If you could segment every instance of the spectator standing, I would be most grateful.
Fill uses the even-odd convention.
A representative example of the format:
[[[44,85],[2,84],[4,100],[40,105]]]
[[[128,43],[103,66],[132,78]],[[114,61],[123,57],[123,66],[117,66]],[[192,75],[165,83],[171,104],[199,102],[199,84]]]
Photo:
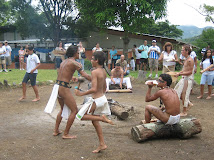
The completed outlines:
[[[15,65],[15,69],[19,69],[20,64],[19,63],[19,56],[17,54],[14,59]],[[21,69],[20,68],[20,70],[21,70]]]
[[[6,56],[5,54],[6,60],[6,65],[8,70],[11,71],[11,69],[9,69],[9,68],[11,64],[11,53],[12,49],[11,48],[8,44],[8,41],[6,40],[5,39],[4,44],[6,51]],[[6,69],[6,68],[5,67],[5,69]]]
[[[100,47],[99,43],[96,43],[96,46],[92,49],[92,53],[94,53],[96,51],[102,51],[104,50]]]
[[[201,99],[203,97],[204,91],[204,86],[207,81],[208,89],[208,97],[205,99],[209,99],[211,98],[212,84],[214,76],[214,69],[213,67],[211,68],[207,71],[206,71],[203,73],[202,73],[200,85],[200,96],[196,98]],[[212,54],[211,49],[207,49],[203,57],[202,61],[200,65],[200,69],[205,69],[211,65],[212,64],[213,64]]]
[[[130,64],[131,70],[134,71],[135,71],[135,64],[134,57],[131,57]]]
[[[66,51],[63,47],[63,43],[60,41],[59,41],[55,50],[59,51],[61,51],[57,53],[59,54],[55,57],[56,59],[56,63],[57,73],[58,73],[60,66],[60,64],[63,62],[61,61],[65,59],[65,55]]]
[[[138,52],[138,49],[136,45],[134,43],[133,48],[132,50],[136,57],[136,63],[135,64],[137,68],[138,71],[140,68],[141,63],[140,62],[141,57],[141,53]]]
[[[75,60],[80,63],[81,63],[82,67],[83,71],[84,69],[84,58],[86,57],[82,57],[84,53],[85,56],[85,48],[83,46],[81,40],[78,45],[79,57],[80,58]],[[80,76],[80,74],[78,71],[78,76]]]
[[[20,69],[20,70],[24,70],[24,59],[25,51],[24,51],[22,46],[21,45],[19,52],[18,50],[19,55]]]
[[[152,76],[153,66],[154,68],[156,73],[155,78],[158,78],[158,60],[160,52],[160,49],[156,44],[157,41],[156,40],[152,40],[152,45],[153,46],[149,47],[148,55],[149,53],[149,63],[150,73],[149,77],[151,78]]]
[[[1,73],[3,70],[2,66],[3,68],[4,66],[4,71],[7,72],[8,72],[6,69],[6,48],[4,47],[2,42],[0,42],[0,65],[2,69],[0,71]]]
[[[111,70],[114,68],[117,60],[117,49],[116,51],[115,46],[112,46],[112,48],[109,53],[110,54],[111,62]],[[114,67],[113,68],[113,66],[114,66]]]
[[[31,85],[35,93],[36,97],[36,98],[31,101],[35,102],[40,100],[40,99],[37,86],[36,85],[36,79],[38,72],[37,68],[40,66],[40,61],[37,55],[34,53],[33,46],[28,46],[27,50],[28,54],[27,62],[26,73],[23,79],[22,84],[23,94],[21,98],[18,100],[20,101],[26,98],[26,85],[29,79],[31,83]]]
[[[178,61],[178,59],[177,54],[175,50],[173,50],[173,46],[172,43],[168,42],[167,41],[163,47],[163,50],[158,60],[161,61],[163,61],[163,68],[162,73],[167,73],[165,72],[173,71],[174,73],[175,69],[176,61]]]
[[[125,60],[125,56],[123,55],[120,56],[122,57],[115,62],[118,63],[119,63],[124,72],[124,76],[130,75],[129,74],[130,72],[127,68],[127,61]]]
[[[140,61],[141,59],[141,64],[140,68],[142,71],[143,65],[144,67],[144,71],[146,71],[146,69],[148,61],[148,53],[149,47],[147,45],[147,40],[145,40],[143,45],[141,45],[138,49],[138,50],[141,54],[141,58]]]

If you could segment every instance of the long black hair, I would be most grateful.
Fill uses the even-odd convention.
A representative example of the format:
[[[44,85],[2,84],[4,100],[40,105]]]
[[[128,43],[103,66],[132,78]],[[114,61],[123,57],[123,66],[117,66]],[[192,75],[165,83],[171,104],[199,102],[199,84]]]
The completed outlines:
[[[207,49],[203,57],[202,62],[207,58],[208,58],[207,55],[207,51],[210,51],[211,53],[210,58],[209,56],[210,62],[212,65],[213,63],[212,54],[212,50],[211,49]]]

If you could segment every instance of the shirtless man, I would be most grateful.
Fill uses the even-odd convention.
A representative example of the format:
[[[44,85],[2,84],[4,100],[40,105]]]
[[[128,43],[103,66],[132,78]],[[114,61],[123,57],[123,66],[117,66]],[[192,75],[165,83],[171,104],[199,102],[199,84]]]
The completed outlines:
[[[145,100],[147,102],[153,101],[159,98],[160,98],[165,107],[165,109],[159,108],[156,107],[151,105],[147,105],[145,108],[145,122],[143,123],[150,123],[151,119],[151,114],[152,114],[159,120],[166,124],[171,125],[178,123],[180,119],[180,104],[179,99],[175,90],[171,88],[170,87],[170,86],[172,82],[171,76],[167,74],[161,74],[159,77],[157,86],[160,87],[160,91],[159,89],[155,94],[151,95],[151,91],[153,86],[154,86],[152,82],[149,82],[148,85],[148,89]]]
[[[58,73],[57,82],[58,86],[59,84],[58,95],[58,101],[61,107],[61,109],[58,114],[57,117],[56,121],[55,128],[53,135],[56,136],[60,134],[59,127],[62,119],[61,114],[65,103],[70,110],[71,110],[71,114],[69,115],[64,133],[62,137],[64,139],[69,139],[76,138],[76,136],[70,135],[69,132],[71,125],[72,125],[78,110],[77,107],[75,100],[70,90],[71,87],[70,87],[69,83],[72,78],[74,73],[76,70],[84,77],[88,80],[91,80],[91,76],[90,76],[83,71],[81,67],[81,66],[82,65],[74,60],[79,58],[78,46],[71,46],[67,49],[66,54],[68,58],[69,59],[64,60],[60,65],[60,68]]]
[[[121,89],[122,89],[122,84],[125,83],[126,83],[127,89],[132,89],[132,87],[131,82],[129,77],[124,78],[124,74],[123,70],[120,66],[120,63],[116,63],[115,67],[111,72],[111,79],[107,78],[106,79],[106,91],[110,90],[109,89],[109,84],[119,84]]]
[[[82,120],[92,120],[92,123],[96,130],[99,140],[99,145],[97,149],[91,152],[96,153],[97,153],[107,148],[107,145],[105,144],[101,126],[100,127],[99,121],[105,122],[110,124],[114,123],[105,116],[105,115],[109,115],[111,114],[109,106],[106,97],[105,98],[106,84],[105,80],[106,78],[106,73],[103,67],[105,59],[104,55],[102,51],[97,51],[93,53],[93,54],[91,62],[93,67],[96,68],[91,72],[92,78],[92,87],[88,91],[82,92],[81,92],[77,89],[76,88],[75,92],[77,96],[82,96],[90,94],[92,94],[92,99],[91,97],[87,103],[82,107],[76,116],[77,119]],[[80,114],[83,111],[81,110],[85,110],[85,114],[84,112],[82,117]],[[87,110],[83,109],[87,106]]]
[[[184,65],[182,71],[177,73],[175,76],[178,77],[178,76],[182,76],[182,77],[175,87],[174,89],[175,89],[177,93],[179,98],[182,100],[183,106],[183,113],[182,111],[181,116],[186,116],[187,114],[187,108],[190,103],[189,102],[189,97],[192,87],[192,83],[194,72],[194,60],[190,57],[191,51],[191,49],[189,45],[184,45],[182,48],[181,52],[183,56],[184,56],[186,60],[184,61]]]

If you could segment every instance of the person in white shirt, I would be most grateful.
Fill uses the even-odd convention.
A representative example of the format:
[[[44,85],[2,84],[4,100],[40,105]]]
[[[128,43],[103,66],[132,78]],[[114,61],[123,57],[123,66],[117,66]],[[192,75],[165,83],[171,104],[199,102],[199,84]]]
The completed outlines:
[[[9,68],[11,64],[11,53],[12,49],[11,48],[8,44],[8,42],[6,39],[4,42],[4,46],[6,50],[6,56],[5,54],[6,60],[6,65],[9,70],[10,72],[11,70]],[[5,69],[6,69],[6,68],[5,67]]]
[[[26,73],[23,79],[22,84],[23,90],[23,94],[21,98],[18,100],[20,101],[24,99],[26,99],[26,85],[29,79],[31,83],[31,85],[35,93],[36,97],[36,98],[31,101],[35,102],[40,100],[40,99],[37,86],[36,85],[36,79],[38,72],[37,68],[40,66],[40,61],[37,55],[34,53],[33,46],[28,46],[27,50],[28,54],[26,70]]]
[[[4,68],[5,73],[6,72],[8,72],[6,69],[6,60],[5,55],[6,57],[6,51],[5,47],[4,47],[2,42],[0,42],[0,65],[2,69],[0,71],[1,73],[3,71],[2,64]]]
[[[199,99],[203,98],[204,90],[204,86],[207,81],[208,89],[208,97],[205,99],[211,99],[212,84],[214,77],[214,69],[213,67],[211,68],[207,71],[206,71],[203,73],[202,73],[200,85],[200,96],[196,97]],[[213,62],[212,56],[211,49],[208,49],[205,53],[203,57],[202,61],[200,65],[200,69],[205,69],[210,66],[210,65],[214,63]]]
[[[132,48],[134,55],[135,53],[136,59],[136,63],[135,63],[137,67],[137,70],[141,69],[140,68],[141,63],[140,62],[141,57],[141,53],[138,52],[138,49],[136,45],[133,45],[133,50]]]
[[[162,73],[165,73],[170,71],[174,72],[175,71],[175,67],[176,63],[178,60],[177,54],[175,50],[173,50],[173,46],[172,43],[168,42],[167,41],[163,47],[163,50],[158,60],[161,61],[163,61],[163,68]]]
[[[96,43],[96,46],[92,49],[92,53],[94,53],[96,51],[103,51],[103,50],[99,45],[99,43]]]

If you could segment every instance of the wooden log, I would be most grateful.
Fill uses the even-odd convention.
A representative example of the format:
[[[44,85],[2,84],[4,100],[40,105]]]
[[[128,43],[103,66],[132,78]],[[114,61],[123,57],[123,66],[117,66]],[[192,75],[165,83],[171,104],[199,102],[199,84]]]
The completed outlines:
[[[105,91],[108,93],[132,93],[132,90],[128,89],[118,89],[116,90],[111,90]]]
[[[123,120],[127,119],[129,115],[129,114],[123,107],[116,105],[111,105],[110,109],[111,109],[112,114],[116,115],[118,117]]]
[[[140,142],[144,141],[148,139],[160,138],[164,138],[177,137],[182,139],[186,139],[191,137],[196,134],[200,133],[202,130],[202,128],[199,120],[195,118],[183,118],[185,119],[181,119],[179,123],[174,125],[166,125],[163,123],[156,122],[154,123],[149,123],[136,126],[131,129],[131,133],[132,137],[136,142]]]
[[[201,73],[201,74],[205,72],[206,71],[207,71],[214,66],[212,63],[210,66],[206,68],[199,72]]]

